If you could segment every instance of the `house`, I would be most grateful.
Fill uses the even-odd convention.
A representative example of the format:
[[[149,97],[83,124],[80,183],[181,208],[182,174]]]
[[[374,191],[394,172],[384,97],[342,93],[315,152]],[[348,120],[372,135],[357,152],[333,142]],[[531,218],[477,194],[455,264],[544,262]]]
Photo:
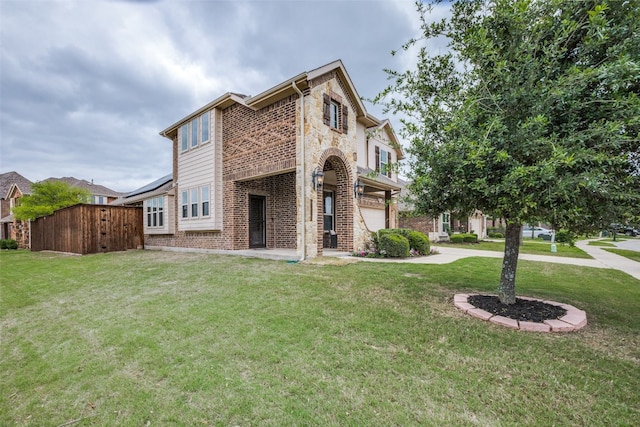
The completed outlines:
[[[16,206],[17,200],[24,195],[31,194],[31,186],[32,182],[17,172],[13,171],[0,174],[0,239],[12,239],[17,241],[20,248],[28,248],[29,242],[28,225],[15,219],[12,213],[12,209]]]
[[[175,229],[175,221],[168,221],[169,212],[175,212],[175,193],[172,174],[168,174],[159,179],[154,181],[127,194],[110,203],[112,205],[118,205],[138,207],[143,207],[144,225],[144,234],[165,235],[170,235],[174,233]],[[170,217],[175,218],[175,213]]]
[[[399,202],[399,227],[411,229],[421,232],[428,236],[431,241],[449,241],[449,233],[476,233],[480,239],[487,237],[487,223],[488,217],[478,210],[468,216],[458,216],[450,212],[443,212],[434,217],[419,213],[416,213],[410,200],[410,194],[407,186],[409,182],[402,180],[398,180],[401,187]]]
[[[31,194],[32,190],[31,186],[32,182],[16,172],[9,172],[0,174],[0,195],[2,198],[0,202],[0,228],[1,238],[6,239],[15,239],[20,248],[30,248],[30,222],[20,221],[14,218],[12,211],[17,204],[20,197]],[[106,187],[72,177],[55,178],[51,177],[44,181],[59,181],[67,183],[72,187],[83,188],[90,192],[92,204],[106,204],[115,200],[123,194],[112,190]]]
[[[94,184],[93,179],[91,182],[73,177],[68,177],[56,178],[52,177],[45,180],[46,181],[61,182],[65,182],[71,187],[85,189],[91,194],[91,204],[108,204],[124,194],[110,189],[102,185]]]
[[[173,188],[147,194],[143,201],[145,208],[145,247],[169,250],[215,250],[288,249],[299,259],[320,256],[327,250],[350,251],[364,249],[370,238],[371,231],[397,226],[397,194],[400,189],[395,165],[405,157],[389,121],[375,118],[367,112],[342,62],[338,60],[308,72],[304,72],[252,97],[228,92],[159,132],[173,144]]]

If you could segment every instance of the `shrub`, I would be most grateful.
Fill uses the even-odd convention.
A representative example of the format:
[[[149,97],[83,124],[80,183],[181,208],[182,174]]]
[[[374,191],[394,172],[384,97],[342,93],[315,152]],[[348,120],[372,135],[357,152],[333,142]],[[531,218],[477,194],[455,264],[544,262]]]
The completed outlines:
[[[487,232],[489,236],[492,233],[499,233],[503,235],[503,237],[506,231],[503,227],[487,227]]]
[[[463,241],[466,243],[477,243],[478,239],[477,238],[477,234],[471,233],[466,233],[468,234],[463,234]]]
[[[453,243],[463,243],[464,241],[464,235],[462,234],[452,234],[450,237],[450,242]]]
[[[428,237],[421,232],[409,229],[381,229],[376,233],[372,233],[372,240],[377,248],[381,250],[379,243],[380,236],[398,235],[407,239],[409,243],[409,249],[414,251],[413,252],[414,257],[416,254],[425,255],[429,254],[430,248],[430,243]]]
[[[381,233],[378,237],[378,247],[379,253],[387,257],[396,257],[403,258],[409,256],[409,242],[407,238],[397,233]]]
[[[416,231],[410,230],[406,237],[409,242],[410,248],[416,251],[421,254],[429,254],[430,248],[430,243],[428,237],[424,234],[420,232]]]
[[[450,236],[450,239],[451,243],[477,243],[477,234],[471,233],[462,233],[458,234],[454,234]]]
[[[489,238],[504,238],[504,237],[503,233],[497,232],[489,232],[488,235]]]
[[[16,241],[12,239],[3,239],[1,240],[0,241],[0,249],[10,249],[14,250],[18,248],[18,245]]]
[[[573,232],[566,230],[560,229],[556,234],[555,241],[561,243],[567,243],[571,246],[573,247],[575,243],[575,235]]]

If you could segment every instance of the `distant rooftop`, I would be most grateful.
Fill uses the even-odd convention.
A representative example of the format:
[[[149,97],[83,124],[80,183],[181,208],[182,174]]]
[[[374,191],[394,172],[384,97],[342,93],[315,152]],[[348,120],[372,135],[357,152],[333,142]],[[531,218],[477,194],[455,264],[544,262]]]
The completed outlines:
[[[15,171],[0,174],[0,198],[6,199],[9,191],[12,185],[16,184],[17,186],[23,194],[31,194],[31,186],[32,182],[26,178]]]
[[[132,192],[128,193],[123,196],[125,199],[128,198],[155,190],[172,181],[173,179],[173,174],[169,174],[144,186],[132,191]]]
[[[53,181],[64,182],[68,184],[72,187],[82,188],[87,190],[93,195],[99,196],[116,197],[120,197],[125,193],[118,192],[101,185],[95,184],[86,180],[78,179],[74,177],[68,177],[56,178],[52,177],[47,179],[43,181]]]

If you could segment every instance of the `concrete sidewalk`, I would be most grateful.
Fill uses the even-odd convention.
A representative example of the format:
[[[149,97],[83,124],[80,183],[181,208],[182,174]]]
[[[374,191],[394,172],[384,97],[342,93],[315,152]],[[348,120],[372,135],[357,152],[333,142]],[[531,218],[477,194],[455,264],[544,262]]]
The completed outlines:
[[[600,247],[588,245],[588,241],[579,241],[575,245],[590,255],[595,259],[589,259],[527,254],[519,254],[519,260],[555,263],[598,268],[610,268],[622,271],[640,280],[640,263],[604,250]],[[409,263],[420,264],[447,264],[463,258],[472,257],[503,258],[503,252],[487,251],[435,245],[431,246],[440,253],[432,256],[403,259],[375,258],[354,258],[359,260],[373,262]],[[635,246],[627,244],[625,248],[636,250]]]
[[[589,240],[576,241],[576,247],[584,251],[593,257],[595,261],[602,265],[605,268],[610,268],[622,271],[640,280],[640,263],[619,255],[606,251],[606,247],[594,246],[589,246]],[[640,251],[640,240],[636,239],[631,239],[623,242],[613,242],[618,248],[623,249]]]

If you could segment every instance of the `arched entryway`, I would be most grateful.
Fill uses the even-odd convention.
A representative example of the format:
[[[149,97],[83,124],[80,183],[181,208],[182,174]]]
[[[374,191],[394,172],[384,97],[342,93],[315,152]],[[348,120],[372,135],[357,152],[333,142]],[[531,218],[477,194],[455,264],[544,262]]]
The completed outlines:
[[[353,245],[353,180],[349,165],[343,153],[339,149],[331,148],[325,151],[319,163],[319,167],[324,173],[324,184],[322,190],[317,192],[317,228],[318,232],[317,251],[320,257],[323,253],[323,249],[334,249],[340,251],[353,251]]]

